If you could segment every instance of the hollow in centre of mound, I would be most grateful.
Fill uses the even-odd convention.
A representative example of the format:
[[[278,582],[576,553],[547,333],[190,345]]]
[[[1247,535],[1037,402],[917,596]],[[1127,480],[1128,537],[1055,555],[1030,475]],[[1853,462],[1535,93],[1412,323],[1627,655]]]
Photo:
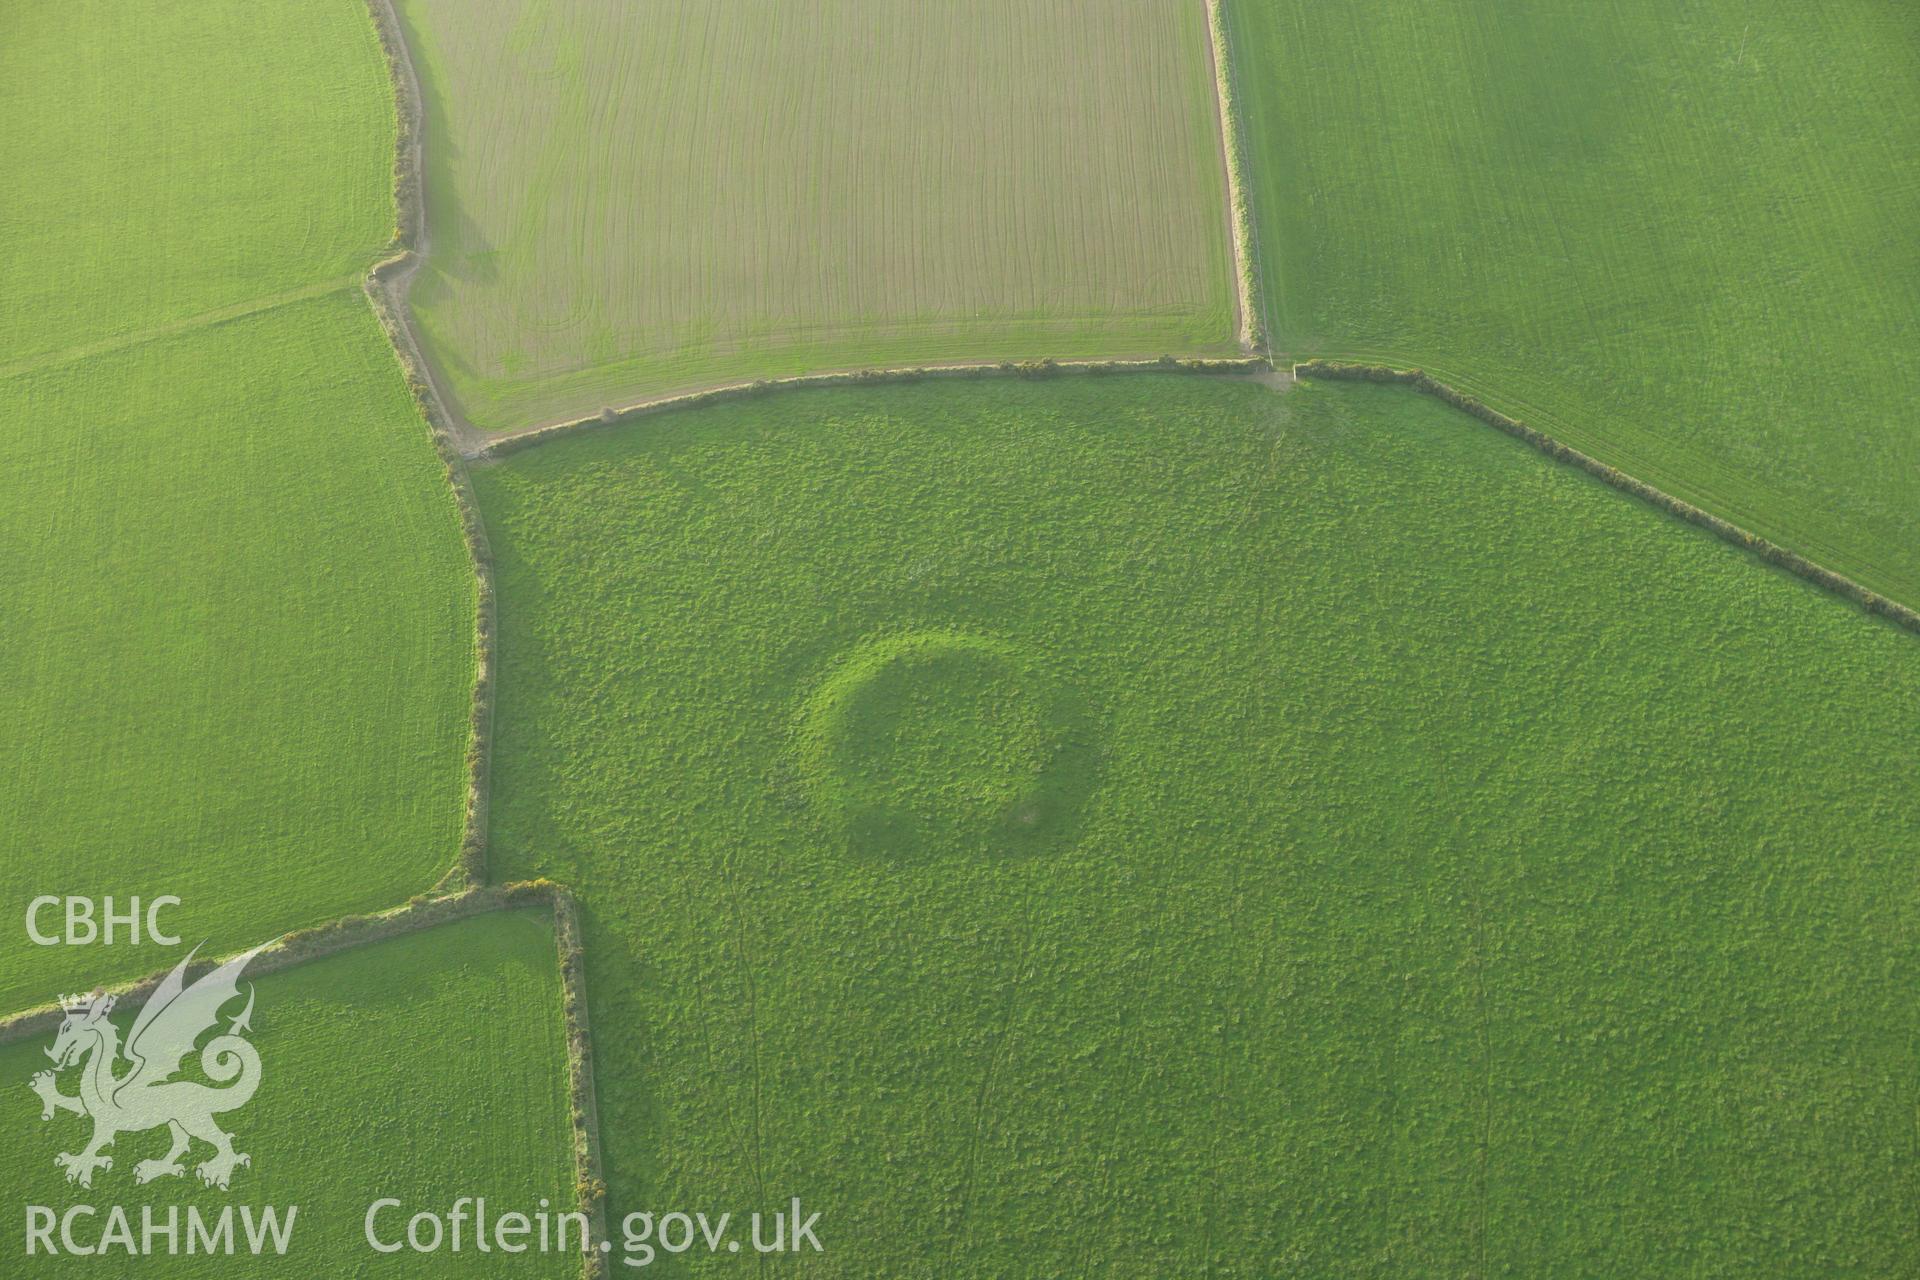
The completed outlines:
[[[890,635],[863,644],[834,669],[806,704],[800,748],[817,811],[854,852],[919,858],[953,852],[1025,854],[1068,841],[1075,833],[1092,778],[1094,756],[1083,703],[1040,665],[1003,640],[944,630]]]

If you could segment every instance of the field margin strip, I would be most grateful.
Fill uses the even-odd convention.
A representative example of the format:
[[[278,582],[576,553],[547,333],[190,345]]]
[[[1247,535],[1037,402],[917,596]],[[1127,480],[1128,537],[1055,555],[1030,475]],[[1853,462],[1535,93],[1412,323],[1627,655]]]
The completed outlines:
[[[1241,345],[1248,350],[1264,350],[1271,356],[1259,289],[1253,221],[1244,176],[1246,170],[1245,145],[1239,126],[1230,47],[1226,31],[1224,0],[1205,0],[1211,64],[1227,188],[1229,237],[1234,270]]]
[[[1272,365],[1262,356],[1179,359],[1169,355],[1153,359],[1139,359],[956,363],[816,373],[736,383],[651,399],[595,415],[511,431],[494,436],[468,458],[487,460],[561,436],[658,414],[787,391],[819,388],[895,384],[944,379],[963,380],[1009,377],[1040,379],[1063,375],[1111,375],[1137,373],[1183,373],[1220,376],[1253,375],[1272,372]]]
[[[1920,612],[1872,591],[1856,581],[1622,471],[1502,413],[1417,369],[1397,369],[1389,366],[1314,359],[1293,365],[1293,377],[1400,384],[1428,394],[1531,446],[1555,460],[1574,466],[1608,485],[1702,529],[1776,567],[1801,578],[1915,634],[1920,635]]]

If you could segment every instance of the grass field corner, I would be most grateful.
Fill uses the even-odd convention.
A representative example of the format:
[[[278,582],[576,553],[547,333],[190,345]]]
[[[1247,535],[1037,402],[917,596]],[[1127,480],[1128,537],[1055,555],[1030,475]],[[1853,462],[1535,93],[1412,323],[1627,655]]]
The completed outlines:
[[[1913,607],[1920,607],[1920,438],[1910,425],[1920,363],[1920,125],[1910,88],[1920,81],[1920,30],[1910,9],[1867,2],[1765,10],[1724,0],[1674,9],[1644,0],[1515,8],[1483,0],[1319,6],[1284,0],[1237,0],[1228,6],[1254,175],[1252,191],[1275,350],[1419,368],[1543,432]]]
[[[252,1162],[236,1171],[229,1195],[207,1194],[189,1174],[134,1187],[132,1169],[138,1160],[165,1154],[165,1133],[125,1133],[114,1145],[115,1164],[84,1197],[102,1206],[129,1199],[213,1215],[232,1205],[298,1207],[287,1257],[189,1255],[140,1260],[111,1249],[96,1257],[39,1256],[22,1273],[193,1277],[254,1276],[324,1258],[320,1271],[339,1276],[493,1275],[577,1280],[579,1256],[379,1253],[364,1242],[367,1208],[382,1197],[400,1200],[405,1211],[383,1210],[375,1225],[384,1243],[404,1235],[407,1216],[425,1209],[444,1215],[459,1196],[488,1197],[494,1205],[575,1207],[568,1156],[566,1072],[553,925],[544,911],[502,911],[377,942],[259,980],[254,1038],[261,1061],[261,1083],[250,1104],[227,1122]],[[45,1062],[39,1041],[0,1047],[0,1079],[6,1080],[11,1141],[0,1161],[0,1184],[11,1201],[62,1206],[75,1197],[50,1157],[84,1142],[86,1122],[63,1113],[40,1123],[37,1102],[21,1084]],[[75,1224],[81,1242],[90,1244],[106,1224],[100,1217]]]

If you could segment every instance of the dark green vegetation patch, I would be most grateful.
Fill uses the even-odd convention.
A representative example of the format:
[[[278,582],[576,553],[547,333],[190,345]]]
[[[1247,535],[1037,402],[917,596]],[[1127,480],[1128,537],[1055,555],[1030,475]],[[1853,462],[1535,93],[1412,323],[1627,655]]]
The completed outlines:
[[[1431,401],[1395,388],[1308,384],[1292,391],[1151,377],[801,393],[554,441],[476,475],[498,555],[503,642],[493,831],[499,872],[566,879],[582,897],[613,1211],[686,1204],[820,1209],[827,1273],[870,1274],[1619,1274],[1893,1272],[1914,1250],[1920,905],[1911,858],[1920,841],[1920,649],[1911,638]],[[1088,791],[1042,857],[995,833],[1061,742],[1088,756],[1057,776]],[[884,815],[887,857],[846,839],[847,811]],[[1081,698],[1071,730],[1050,708]]]

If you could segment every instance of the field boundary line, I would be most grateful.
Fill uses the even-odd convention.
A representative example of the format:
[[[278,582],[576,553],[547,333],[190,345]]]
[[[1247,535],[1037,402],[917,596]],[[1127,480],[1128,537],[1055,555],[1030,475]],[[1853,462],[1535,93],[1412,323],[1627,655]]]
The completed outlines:
[[[365,270],[190,316],[142,331],[0,365],[0,378],[54,367],[360,286],[387,337],[440,460],[460,518],[476,586],[474,686],[466,756],[468,782],[461,843],[456,859],[433,887],[392,908],[342,916],[284,933],[258,948],[248,974],[264,976],[381,941],[494,911],[546,904],[553,913],[562,995],[571,1161],[575,1194],[599,1238],[606,1239],[606,1192],[585,985],[583,933],[577,903],[569,888],[547,879],[489,884],[486,851],[496,655],[496,613],[491,548],[466,469],[468,425],[452,410],[421,351],[405,305],[406,286],[423,261],[427,240],[421,156],[423,98],[392,0],[367,0],[369,14],[389,65],[397,134],[393,174],[396,229],[382,257]],[[66,1014],[58,1001],[0,1015],[0,1046],[52,1032]],[[171,970],[102,987],[128,1007],[146,1002]],[[600,1280],[608,1274],[605,1254],[590,1247],[581,1256],[585,1280]],[[187,974],[196,978],[245,951],[193,960]]]
[[[422,263],[427,243],[422,152],[423,102],[420,85],[392,0],[367,0],[368,9],[388,63],[395,102],[396,144],[393,174],[395,229],[388,253],[365,273],[361,286],[387,337],[412,396],[427,425],[455,501],[474,576],[476,595],[474,634],[475,674],[466,759],[468,778],[461,846],[456,861],[435,889],[485,884],[495,680],[497,618],[491,549],[485,525],[465,467],[467,429],[452,411],[421,349],[405,303],[406,288]]]
[[[261,949],[248,966],[248,977],[266,976],[384,941],[497,911],[544,905],[552,911],[561,987],[567,1081],[570,1161],[575,1193],[598,1239],[606,1239],[605,1201],[606,1197],[584,973],[584,948],[577,904],[569,888],[548,880],[540,879],[497,885],[476,885],[442,896],[420,895],[397,907],[378,912],[347,916],[284,934]],[[22,1010],[0,1020],[0,1046],[51,1033],[66,1015],[65,1007],[56,1002]],[[171,970],[105,988],[125,1008],[146,1002]],[[584,1280],[599,1280],[607,1274],[604,1253],[590,1247],[582,1253]],[[185,974],[190,982],[245,952],[193,959]]]
[[[1498,411],[1418,369],[1314,359],[1293,365],[1293,377],[1403,384],[1442,401],[1558,460],[1688,523],[1712,533],[1720,539],[1915,634],[1920,635],[1920,611],[1872,591],[1856,581],[1595,458]]]
[[[398,129],[394,175],[396,230],[387,255],[369,271],[363,283],[451,470],[458,460],[477,460],[581,428],[768,391],[854,383],[884,383],[939,376],[977,376],[1154,371],[1257,373],[1272,371],[1271,359],[1253,355],[1266,345],[1266,328],[1256,276],[1253,224],[1242,178],[1241,141],[1234,105],[1221,0],[1206,0],[1209,60],[1215,92],[1222,164],[1227,176],[1227,221],[1230,241],[1240,357],[1174,356],[960,361],[930,361],[911,367],[872,366],[712,384],[601,409],[598,415],[539,422],[492,433],[472,424],[426,354],[408,301],[412,282],[431,254],[431,234],[426,212],[424,153],[424,92],[393,0],[365,0],[392,72]],[[473,505],[462,475],[455,482],[463,508]],[[470,522],[479,528],[477,510]]]
[[[1222,162],[1227,188],[1227,216],[1239,324],[1237,338],[1247,351],[1265,350],[1271,356],[1256,277],[1255,244],[1250,202],[1246,192],[1244,142],[1239,128],[1231,57],[1222,0],[1205,0],[1210,68],[1214,85]]]
[[[262,947],[248,967],[248,977],[265,976],[375,942],[506,907],[526,904],[549,892],[549,887],[536,881],[513,885],[476,887],[441,896],[420,895],[396,907],[368,913],[353,914],[287,932]],[[53,1031],[66,1012],[57,1000],[18,1011],[0,1019],[0,1046]],[[127,1007],[148,998],[170,971],[166,970],[101,988]],[[240,951],[229,955],[195,958],[187,971],[191,980],[246,952]]]
[[[261,296],[160,324],[149,328],[113,336],[96,342],[45,352],[0,365],[0,379],[81,362],[89,359],[259,314],[285,306],[326,296],[353,287],[359,280],[359,273],[329,278],[276,293]]]
[[[585,977],[584,933],[577,902],[569,888],[546,879],[490,887],[487,853],[497,664],[497,609],[491,544],[466,465],[474,430],[455,409],[424,353],[407,304],[407,293],[428,252],[430,236],[425,207],[423,90],[393,0],[367,0],[368,10],[387,61],[395,100],[396,142],[393,169],[395,228],[388,254],[367,270],[361,286],[386,335],[440,459],[457,507],[475,581],[475,677],[467,749],[468,788],[459,856],[434,891],[452,891],[445,900],[497,898],[501,905],[543,898],[551,903],[560,965],[567,1065],[569,1144],[575,1196],[599,1239],[606,1239],[606,1186]],[[602,1280],[609,1274],[606,1254],[590,1246],[581,1257],[583,1280]]]
[[[1236,46],[1226,0],[1206,0],[1210,8],[1210,19],[1217,22],[1216,64],[1226,98],[1224,119],[1232,121],[1234,136],[1229,154],[1238,167],[1230,173],[1230,179],[1238,184],[1239,213],[1244,215],[1249,262],[1253,275],[1254,298],[1259,326],[1260,348],[1271,364],[1275,363],[1272,345],[1275,328],[1271,311],[1278,293],[1269,280],[1270,259],[1261,243],[1259,221],[1253,217],[1252,199],[1246,175],[1253,171],[1247,134],[1241,125],[1237,85],[1243,83],[1235,55]]]
[[[577,901],[568,887],[549,881],[537,880],[506,886],[506,891],[528,893],[543,891],[551,898],[560,965],[568,1074],[570,1142],[576,1196],[598,1239],[609,1239],[606,1221],[607,1186],[605,1181],[585,976],[585,945]],[[609,1272],[605,1253],[591,1246],[583,1252],[582,1270],[585,1280],[602,1280]]]
[[[1179,373],[1234,376],[1269,374],[1273,368],[1263,356],[1179,358],[1167,355],[1155,359],[1069,360],[934,363],[914,366],[814,373],[738,382],[645,400],[590,416],[504,432],[490,437],[466,458],[484,461],[561,436],[658,414],[788,391],[834,387],[882,385],[944,379],[958,380],[1009,377],[1040,379],[1063,375],[1108,375],[1138,373]]]

